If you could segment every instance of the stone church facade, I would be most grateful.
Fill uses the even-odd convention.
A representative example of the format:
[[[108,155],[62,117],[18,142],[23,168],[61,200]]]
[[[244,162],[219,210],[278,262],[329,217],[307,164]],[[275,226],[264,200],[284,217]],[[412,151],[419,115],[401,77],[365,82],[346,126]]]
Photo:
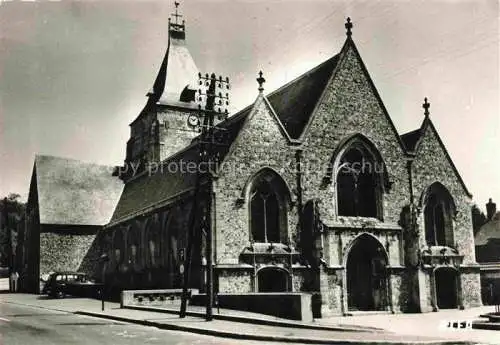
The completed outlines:
[[[471,213],[471,196],[453,163],[431,120],[428,103],[425,99],[422,126],[413,131],[399,136],[352,39],[352,24],[348,20],[346,41],[338,54],[275,91],[268,93],[259,87],[254,103],[216,125],[224,132],[226,144],[217,148],[220,159],[211,188],[210,224],[213,231],[214,290],[220,293],[279,292],[320,292],[322,316],[344,314],[358,310],[376,310],[392,312],[419,311],[436,311],[442,308],[466,308],[481,305],[479,271],[475,258]],[[167,52],[144,109],[132,123],[125,164],[114,171],[125,185],[110,220],[96,235],[91,250],[108,254],[110,261],[104,265],[94,263],[94,275],[105,274],[107,284],[114,289],[181,288],[195,187],[196,173],[188,168],[197,164],[200,143],[193,125],[199,113],[195,99],[197,69],[187,49],[185,25],[170,21]],[[202,219],[196,219],[190,285],[205,291],[206,239],[200,227]],[[206,208],[207,200],[199,202],[199,209]]]

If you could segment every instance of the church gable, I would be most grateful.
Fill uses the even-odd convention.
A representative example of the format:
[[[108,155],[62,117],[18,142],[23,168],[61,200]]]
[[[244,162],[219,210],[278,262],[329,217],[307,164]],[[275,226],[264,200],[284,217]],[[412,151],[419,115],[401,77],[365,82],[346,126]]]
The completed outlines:
[[[425,209],[425,197],[432,185],[437,182],[445,188],[450,195],[456,210],[453,215],[453,241],[452,246],[456,246],[459,253],[464,255],[464,264],[475,262],[475,257],[471,213],[471,196],[467,189],[430,119],[426,116],[421,131],[422,133],[416,147],[415,157],[412,163],[412,175],[414,196],[420,212],[420,216],[423,217]],[[422,220],[422,231],[425,229]]]
[[[340,151],[340,147],[348,138],[360,135],[368,140],[380,155],[388,174],[388,184],[392,187],[384,195],[386,207],[381,218],[385,221],[396,223],[402,208],[407,201],[408,191],[408,182],[405,164],[405,154],[401,140],[364,65],[352,39],[349,36],[340,54],[339,60],[331,78],[328,82],[302,135],[302,139],[304,143],[304,157],[309,164],[318,166],[318,169],[310,169],[309,174],[305,182],[305,189],[314,190],[321,185],[327,173],[329,163],[336,158],[331,156]],[[333,180],[329,188],[322,189],[322,197],[325,207],[324,211],[333,222],[336,214],[335,206],[331,207],[334,196],[331,189],[336,180]]]
[[[415,148],[415,157],[412,169],[415,181],[415,195],[418,197],[422,191],[418,189],[417,183],[424,179],[429,185],[435,181],[439,181],[449,188],[454,197],[471,198],[471,194],[467,189],[461,177],[438,134],[437,131],[429,118],[426,118],[420,131],[421,133]],[[422,182],[422,188],[426,184]]]
[[[402,151],[403,146],[395,127],[381,99],[352,39],[348,38],[343,47],[337,64],[332,76],[326,85],[323,92],[302,136],[305,142],[317,140],[325,134],[329,136],[343,134],[338,131],[359,132],[376,141],[381,136],[397,144]]]
[[[248,198],[248,188],[252,183],[253,179],[262,171],[271,171],[278,179],[282,180],[286,190],[294,187],[295,177],[291,168],[294,161],[294,150],[289,146],[290,139],[283,126],[270,105],[263,95],[259,95],[252,109],[246,118],[237,136],[233,142],[225,158],[215,186],[216,201],[217,205],[216,209],[217,237],[225,239],[217,243],[218,249],[219,263],[237,263],[241,251],[250,244]],[[289,231],[295,231],[295,227],[290,223],[287,227]],[[289,216],[289,222],[295,217]]]
[[[263,95],[259,95],[254,104],[252,109],[245,119],[226,156],[224,163],[230,163],[231,160],[235,160],[241,163],[248,163],[248,166],[256,164],[256,160],[273,164],[273,158],[268,156],[278,153],[280,148],[284,150],[288,150],[288,143],[291,141],[289,135],[268,101]],[[277,169],[282,168],[278,164]]]

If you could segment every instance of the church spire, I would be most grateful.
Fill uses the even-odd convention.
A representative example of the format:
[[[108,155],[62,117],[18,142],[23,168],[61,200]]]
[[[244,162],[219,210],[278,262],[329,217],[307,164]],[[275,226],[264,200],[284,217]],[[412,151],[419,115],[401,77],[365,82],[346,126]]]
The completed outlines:
[[[196,106],[194,99],[194,95],[196,83],[196,77],[199,72],[189,51],[186,45],[185,22],[182,14],[179,13],[179,2],[175,1],[175,12],[171,14],[168,20],[169,35],[167,51],[165,55],[152,89],[151,89],[147,95],[153,103],[157,103],[174,105],[191,108]]]

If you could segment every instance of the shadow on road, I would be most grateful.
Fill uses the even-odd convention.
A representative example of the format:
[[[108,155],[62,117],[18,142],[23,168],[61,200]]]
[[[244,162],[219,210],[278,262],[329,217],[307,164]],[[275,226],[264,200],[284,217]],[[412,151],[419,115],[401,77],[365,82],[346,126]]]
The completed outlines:
[[[58,323],[55,325],[64,326],[98,326],[117,325],[122,325],[121,323],[111,322],[74,322],[72,323]]]

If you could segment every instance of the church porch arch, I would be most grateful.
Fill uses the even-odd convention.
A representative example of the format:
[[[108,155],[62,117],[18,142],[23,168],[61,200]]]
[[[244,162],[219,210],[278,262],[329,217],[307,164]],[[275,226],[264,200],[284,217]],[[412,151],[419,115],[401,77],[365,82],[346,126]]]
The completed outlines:
[[[264,266],[256,272],[255,280],[255,284],[256,292],[287,292],[291,291],[291,276],[289,271],[281,267],[275,266]]]
[[[431,272],[431,297],[434,311],[438,311],[441,309],[452,309],[461,308],[462,303],[460,273],[454,266],[440,266],[435,268]]]
[[[383,311],[387,310],[391,307],[390,303],[391,299],[389,285],[388,256],[384,247],[376,237],[369,233],[365,232],[357,236],[350,242],[344,255],[343,303],[344,312],[361,310],[366,311]]]

